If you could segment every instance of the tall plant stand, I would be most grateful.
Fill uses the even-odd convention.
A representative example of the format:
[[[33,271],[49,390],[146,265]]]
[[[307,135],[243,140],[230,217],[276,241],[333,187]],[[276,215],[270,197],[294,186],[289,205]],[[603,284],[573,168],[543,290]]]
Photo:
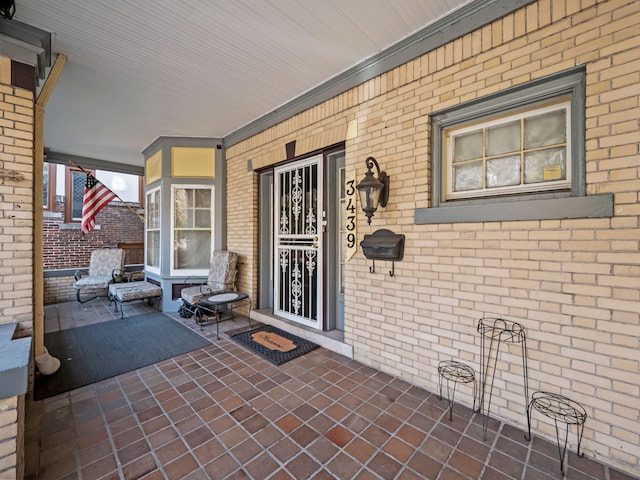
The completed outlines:
[[[479,410],[483,417],[483,440],[486,440],[486,436],[490,411],[495,378],[497,361],[502,344],[520,344],[523,368],[524,398],[524,409],[527,416],[527,424],[529,424],[529,412],[528,405],[529,401],[528,384],[527,351],[525,330],[521,324],[503,319],[488,319],[484,318],[479,321],[477,329],[481,336],[480,383]]]

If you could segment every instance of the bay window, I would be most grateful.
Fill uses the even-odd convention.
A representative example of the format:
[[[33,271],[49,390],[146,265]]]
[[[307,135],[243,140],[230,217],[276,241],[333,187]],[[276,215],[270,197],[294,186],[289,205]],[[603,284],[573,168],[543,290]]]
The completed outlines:
[[[160,188],[156,188],[146,193],[146,206],[145,210],[146,216],[146,244],[145,263],[148,270],[158,273],[160,270],[160,243],[161,209]]]
[[[188,275],[204,275],[208,273],[212,247],[213,203],[214,194],[212,186],[172,185],[172,192],[173,217],[172,226],[173,253],[171,269],[173,274]]]

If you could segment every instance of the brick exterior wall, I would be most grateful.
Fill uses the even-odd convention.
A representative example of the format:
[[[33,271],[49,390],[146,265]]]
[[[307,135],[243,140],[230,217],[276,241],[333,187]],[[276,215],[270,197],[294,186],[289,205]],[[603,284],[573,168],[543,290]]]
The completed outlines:
[[[0,224],[0,276],[12,280],[0,283],[0,322],[30,321],[32,316],[33,222],[33,163],[34,101],[32,92],[0,84],[0,169],[10,172],[14,171],[19,176],[14,179],[7,177],[0,180],[0,209],[3,215]]]
[[[33,92],[11,86],[4,76],[0,75],[0,172],[7,174],[0,182],[0,323],[31,322],[33,314],[33,146],[34,122],[34,99]],[[24,470],[24,395],[0,400],[0,479],[22,479]],[[0,56],[0,74],[11,70],[10,63]]]
[[[141,244],[144,240],[144,223],[137,214],[121,202],[113,201],[96,215],[96,226],[101,227],[93,230],[86,235],[82,235],[79,228],[79,222],[74,225],[78,228],[65,228],[64,217],[64,197],[57,197],[56,202],[57,215],[46,215],[44,221],[44,242],[43,253],[45,270],[75,268],[86,268],[89,264],[90,255],[93,250],[101,248],[117,248],[119,244]],[[135,252],[131,252],[124,261],[131,264],[130,259],[137,260]]]
[[[307,147],[296,155],[332,144],[331,132],[355,123],[358,133],[346,140],[346,169],[362,175],[364,158],[373,154],[392,179],[389,206],[376,212],[371,228],[358,214],[358,238],[382,227],[406,235],[405,260],[396,264],[394,278],[382,273],[369,274],[369,264],[359,251],[346,266],[345,341],[353,346],[355,359],[432,391],[438,391],[437,362],[451,357],[479,366],[480,341],[476,329],[479,318],[500,316],[524,324],[528,338],[530,389],[561,393],[585,405],[588,415],[582,447],[588,456],[640,477],[640,420],[638,410],[640,391],[640,158],[638,149],[640,108],[640,3],[635,0],[540,0],[231,147],[227,151],[228,187],[228,247],[246,259],[238,283],[239,289],[257,296],[257,174],[247,172],[247,161],[260,168],[286,159],[285,145],[293,140]],[[484,222],[425,225],[414,224],[415,209],[430,207],[430,113],[572,68],[586,65],[586,194],[615,193],[614,217],[598,219]],[[491,414],[526,429],[518,351],[508,349],[499,362]],[[533,433],[555,440],[554,426],[533,416]],[[471,406],[471,397],[461,390],[459,399]],[[248,192],[253,192],[253,201],[247,202]],[[575,451],[575,437],[569,439]]]
[[[72,275],[67,276],[55,277],[45,277],[44,282],[43,294],[44,298],[44,304],[49,305],[69,301],[76,300],[76,291],[73,287],[76,278]]]
[[[83,237],[77,223],[73,229],[64,223],[64,197],[56,197],[56,212],[47,213],[44,219],[44,244],[43,251],[45,271],[87,268],[92,251],[99,248],[117,248],[124,245],[137,246],[144,243],[144,223],[135,212],[137,206],[116,201],[113,201],[96,215],[96,228]],[[71,275],[54,277],[44,276],[44,304],[47,305],[76,299],[76,292],[73,286],[75,279],[71,271]],[[126,252],[125,264],[143,264],[143,248],[125,248]]]
[[[5,399],[0,399],[0,478],[5,479],[14,479],[18,480],[24,478],[24,449],[25,395]]]

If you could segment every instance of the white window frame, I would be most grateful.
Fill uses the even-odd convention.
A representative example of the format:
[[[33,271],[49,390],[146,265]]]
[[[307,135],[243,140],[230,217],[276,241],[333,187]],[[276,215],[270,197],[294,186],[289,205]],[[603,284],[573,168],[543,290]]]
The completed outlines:
[[[171,187],[171,214],[170,243],[171,247],[170,264],[170,271],[171,276],[208,276],[209,270],[209,266],[207,263],[207,268],[199,269],[177,269],[175,266],[175,260],[173,252],[175,234],[176,230],[175,225],[175,193],[177,189],[193,189],[210,190],[211,194],[211,206],[210,208],[211,220],[209,232],[210,232],[210,240],[209,257],[210,257],[215,245],[214,239],[215,227],[215,186],[208,184],[173,184]],[[184,230],[203,230],[205,229],[186,229]]]
[[[161,191],[160,186],[147,191],[145,194],[145,212],[146,216],[145,227],[145,245],[144,254],[145,270],[151,273],[160,274],[162,263],[162,248],[160,248],[159,262],[157,266],[152,266],[148,264],[147,252],[148,244],[148,232],[158,232],[160,235],[160,242],[162,241],[161,236],[162,210],[162,206]],[[158,221],[157,228],[149,229],[149,223],[151,219],[150,215],[152,211],[148,204],[149,200],[149,197],[157,192],[160,196],[158,203]]]
[[[445,169],[444,167],[446,189],[443,193],[445,201],[459,199],[538,192],[544,192],[554,190],[569,190],[571,186],[572,174],[571,135],[572,128],[571,121],[571,108],[570,99],[565,98],[551,104],[545,102],[541,105],[537,104],[516,113],[498,117],[494,117],[482,122],[448,128],[443,130],[445,149],[444,155]],[[486,137],[485,133],[489,128],[529,118],[559,110],[565,110],[565,141],[562,145],[565,150],[565,179],[527,184],[523,183],[525,155],[530,150],[526,150],[521,140],[520,150],[512,153],[520,156],[521,172],[521,184],[499,187],[489,187],[485,186],[486,174],[486,164],[492,158],[483,151],[486,145]],[[454,150],[453,146],[455,138],[469,133],[479,131],[483,132],[483,150],[473,162],[482,162],[483,166],[482,173],[483,187],[480,189],[466,190],[458,192],[454,191],[454,164],[453,160]],[[554,146],[547,146],[543,149],[551,148]]]

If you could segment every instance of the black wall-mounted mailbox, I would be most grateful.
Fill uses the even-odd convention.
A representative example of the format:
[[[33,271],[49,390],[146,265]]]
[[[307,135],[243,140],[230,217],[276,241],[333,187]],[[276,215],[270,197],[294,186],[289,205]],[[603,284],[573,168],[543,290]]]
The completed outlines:
[[[401,234],[396,234],[389,230],[382,229],[365,236],[360,245],[364,254],[367,259],[376,260],[402,260],[404,251],[404,245],[405,235]]]
[[[381,229],[372,234],[366,235],[360,243],[363,253],[366,258],[374,261],[373,267],[370,267],[370,272],[375,273],[375,260],[386,260],[394,262],[403,259],[405,234],[396,234],[389,230],[385,229]],[[389,274],[392,276],[394,275],[394,267]]]

